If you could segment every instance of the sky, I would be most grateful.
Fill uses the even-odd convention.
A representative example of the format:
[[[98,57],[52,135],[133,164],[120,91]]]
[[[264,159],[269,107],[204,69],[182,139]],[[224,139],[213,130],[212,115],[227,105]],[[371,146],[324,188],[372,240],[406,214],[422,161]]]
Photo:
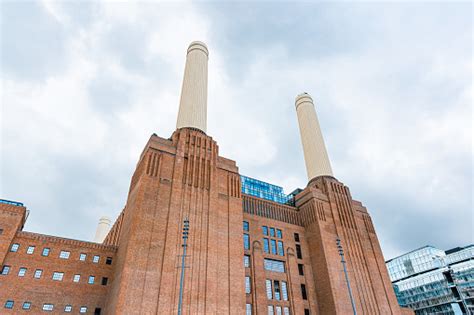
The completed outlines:
[[[445,249],[474,243],[473,191],[472,80],[473,7],[471,3],[343,2],[107,2],[1,1],[0,198],[23,202],[31,212],[24,230],[84,240],[92,240],[100,216],[109,215],[114,221],[125,205],[131,177],[143,147],[153,132],[167,139],[175,129],[187,46],[194,40],[204,41],[209,49],[208,132],[218,143],[221,155],[237,161],[240,173],[284,187],[286,192],[305,187],[307,180],[294,103],[297,93],[306,92],[312,95],[335,176],[349,188],[354,199],[362,201],[371,214],[386,260],[427,244]]]

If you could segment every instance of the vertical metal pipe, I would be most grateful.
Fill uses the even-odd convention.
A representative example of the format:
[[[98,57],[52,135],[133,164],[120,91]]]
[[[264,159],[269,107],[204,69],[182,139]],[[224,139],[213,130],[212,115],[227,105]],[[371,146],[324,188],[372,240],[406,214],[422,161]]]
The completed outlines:
[[[182,315],[182,303],[184,287],[185,265],[185,261],[187,249],[187,241],[189,233],[189,221],[187,217],[186,217],[184,221],[183,234],[182,239],[183,237],[183,243],[182,245],[183,249],[183,253],[181,261],[181,267],[180,288],[179,297],[178,308],[178,315]]]
[[[355,315],[357,314],[354,300],[352,292],[348,275],[346,266],[346,262],[344,258],[344,254],[340,239],[338,238],[337,237],[336,242],[340,256],[341,256],[341,263],[342,263],[346,281],[353,311],[353,314]]]

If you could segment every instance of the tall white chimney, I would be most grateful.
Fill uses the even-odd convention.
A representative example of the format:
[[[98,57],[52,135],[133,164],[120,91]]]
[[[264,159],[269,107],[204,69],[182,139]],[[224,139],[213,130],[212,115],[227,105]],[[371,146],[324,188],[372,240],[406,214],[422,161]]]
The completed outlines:
[[[207,95],[208,73],[208,50],[205,44],[198,41],[190,43],[187,53],[180,103],[176,129],[188,127],[196,128],[206,133],[207,129]]]
[[[102,243],[107,235],[110,229],[111,225],[111,220],[108,216],[104,216],[99,219],[99,221],[95,236],[93,241],[97,243]]]
[[[295,104],[298,118],[301,140],[303,147],[305,161],[308,179],[309,181],[314,178],[320,176],[333,176],[332,170],[319,124],[314,105],[313,100],[310,95],[306,93],[302,93],[296,97]]]

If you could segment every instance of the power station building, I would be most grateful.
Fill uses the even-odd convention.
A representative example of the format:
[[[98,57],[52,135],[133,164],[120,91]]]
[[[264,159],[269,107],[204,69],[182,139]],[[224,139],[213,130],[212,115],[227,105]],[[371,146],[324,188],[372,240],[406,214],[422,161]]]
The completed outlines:
[[[348,187],[334,177],[312,100],[307,93],[297,95],[295,103],[308,177],[308,185],[286,196],[280,187],[241,175],[235,161],[220,155],[218,143],[207,132],[207,83],[208,49],[202,42],[193,42],[188,48],[176,130],[169,138],[152,135],[143,149],[131,181],[126,205],[108,231],[108,218],[102,218],[94,243],[22,231],[28,211],[22,203],[0,200],[0,314],[44,313],[129,314],[257,314],[261,315],[356,314],[400,314],[405,312],[398,304],[370,216],[362,203],[353,199]]]

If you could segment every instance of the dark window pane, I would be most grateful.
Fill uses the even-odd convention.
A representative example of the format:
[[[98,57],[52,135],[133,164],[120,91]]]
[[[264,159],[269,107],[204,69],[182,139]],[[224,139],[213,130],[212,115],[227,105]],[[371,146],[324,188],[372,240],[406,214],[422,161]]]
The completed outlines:
[[[302,259],[302,257],[301,246],[298,244],[296,244],[296,249],[297,257],[298,259]]]
[[[298,264],[298,267],[299,275],[304,275],[304,273],[303,264]]]
[[[299,234],[298,233],[294,233],[294,238],[296,242],[300,242]]]
[[[301,284],[301,292],[303,300],[307,300],[307,294],[305,284]]]

